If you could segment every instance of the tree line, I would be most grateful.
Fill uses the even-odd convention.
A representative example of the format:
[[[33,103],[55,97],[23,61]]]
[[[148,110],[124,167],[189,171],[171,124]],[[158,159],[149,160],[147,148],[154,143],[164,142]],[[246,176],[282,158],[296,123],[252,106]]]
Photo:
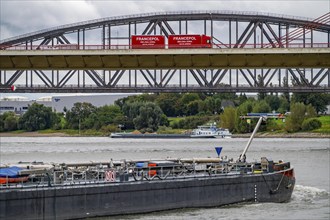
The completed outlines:
[[[52,111],[52,109],[41,104],[35,103],[29,106],[28,111],[21,116],[17,116],[12,112],[7,112],[0,116],[0,131],[10,131],[19,130],[34,131],[47,129],[51,128],[57,130],[66,129],[85,130],[90,129],[99,130],[103,132],[112,132],[124,129],[134,130],[135,129],[144,132],[155,132],[161,127],[170,127],[174,129],[192,129],[199,125],[211,122],[217,122],[222,127],[227,128],[233,132],[242,133],[250,132],[254,125],[254,121],[241,120],[240,116],[245,115],[250,112],[276,112],[283,113],[290,112],[289,116],[286,120],[284,129],[289,132],[294,132],[302,130],[309,130],[317,128],[321,126],[320,121],[314,118],[319,113],[323,113],[330,102],[330,94],[313,94],[303,93],[293,94],[291,97],[286,94],[279,95],[267,94],[259,94],[257,100],[253,98],[248,98],[245,94],[225,93],[210,94],[204,93],[162,93],[160,94],[143,94],[134,96],[130,96],[117,100],[114,105],[108,105],[97,107],[89,103],[75,103],[71,109],[64,109],[64,113],[57,113]],[[279,130],[278,124],[274,121],[270,121],[260,129],[267,130]],[[169,118],[179,118],[170,123]]]

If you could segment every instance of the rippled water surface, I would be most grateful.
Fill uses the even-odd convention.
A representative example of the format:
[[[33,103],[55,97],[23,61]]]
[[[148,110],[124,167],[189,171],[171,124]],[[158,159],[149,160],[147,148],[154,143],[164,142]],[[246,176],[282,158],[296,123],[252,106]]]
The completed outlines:
[[[139,215],[120,216],[100,218],[101,219],[196,219],[297,219],[330,219],[330,176],[330,143],[329,139],[261,138],[253,141],[247,155],[247,160],[259,160],[263,155],[275,161],[279,160],[290,161],[295,168],[296,178],[296,186],[291,201],[287,203],[256,203],[232,205],[222,207],[194,209],[182,209]],[[104,161],[126,159],[163,159],[168,157],[183,158],[217,156],[214,147],[223,146],[222,156],[226,155],[231,158],[237,158],[244,148],[248,139],[241,138],[223,139],[182,139],[178,140],[154,139],[113,139],[105,137],[0,137],[0,163],[3,164],[21,161],[68,162]]]

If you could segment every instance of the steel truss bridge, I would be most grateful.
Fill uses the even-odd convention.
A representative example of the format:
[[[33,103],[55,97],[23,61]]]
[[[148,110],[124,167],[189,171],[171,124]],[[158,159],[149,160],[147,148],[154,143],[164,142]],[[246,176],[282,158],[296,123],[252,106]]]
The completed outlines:
[[[176,92],[330,92],[330,12],[315,19],[251,12],[219,11],[183,11],[176,12],[153,13],[105,18],[56,27],[18,36],[0,41],[0,92],[9,94],[11,85],[17,86],[16,92],[40,93],[63,92]],[[137,52],[129,49],[131,35],[156,35],[156,33],[167,36],[171,34],[205,34],[211,36],[213,41],[213,51],[228,51],[225,58],[216,60],[227,60],[221,65],[215,65],[210,61],[204,61],[204,56],[193,56],[193,50],[203,54],[206,49],[184,49],[177,51],[164,50],[156,53],[154,49],[141,56],[141,50]],[[104,61],[105,57],[102,53],[118,54],[118,62],[110,66],[111,61]],[[268,50],[281,51],[281,55],[267,56]],[[254,59],[247,51],[262,51]],[[173,56],[169,60],[159,58],[165,53],[169,53]],[[228,57],[230,53],[242,53],[234,58]],[[285,51],[293,51],[299,50],[290,57]],[[94,58],[93,53],[102,54]],[[205,65],[194,65],[194,61]],[[36,54],[43,55],[39,58]]]

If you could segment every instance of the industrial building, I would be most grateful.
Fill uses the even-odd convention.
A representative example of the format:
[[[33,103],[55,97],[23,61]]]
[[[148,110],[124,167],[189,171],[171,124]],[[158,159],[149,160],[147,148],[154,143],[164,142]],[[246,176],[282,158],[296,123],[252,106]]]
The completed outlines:
[[[64,112],[64,109],[70,110],[73,107],[74,103],[81,102],[85,102],[90,103],[95,106],[98,107],[106,105],[112,105],[117,100],[134,94],[92,94],[94,95],[88,94],[70,94],[68,95],[59,95],[37,98],[39,99],[32,100],[22,96],[10,96],[4,97],[0,99],[0,114],[3,114],[5,112],[12,111],[20,115],[24,113],[28,110],[28,106],[34,103],[43,104],[44,106],[51,107],[54,112]]]

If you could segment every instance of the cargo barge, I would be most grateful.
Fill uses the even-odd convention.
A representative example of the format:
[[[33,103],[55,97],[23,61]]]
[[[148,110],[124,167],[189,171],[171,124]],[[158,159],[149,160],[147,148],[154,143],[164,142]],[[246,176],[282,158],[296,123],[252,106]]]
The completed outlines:
[[[225,161],[220,158],[196,158],[189,161],[184,159],[155,161],[125,161],[109,163],[83,164],[71,164],[53,165],[53,170],[46,173],[40,174],[40,170],[30,170],[30,178],[29,182],[8,183],[1,185],[0,194],[0,219],[69,219],[128,214],[192,207],[211,207],[243,202],[286,202],[290,200],[295,182],[294,172],[289,163],[274,163],[264,158],[261,163],[231,162]]]
[[[143,134],[125,133],[111,133],[110,137],[113,138],[132,138],[155,139],[177,139],[196,138],[216,138],[216,136],[214,135],[200,135],[182,134],[152,134],[154,133],[148,134]]]
[[[161,134],[151,133],[145,134],[125,133],[126,132],[118,133],[111,133],[110,137],[113,138],[137,138],[166,139],[176,139],[197,138],[231,138],[232,136],[228,129],[218,128],[217,127],[213,125],[208,125],[210,126],[199,126],[190,133],[182,134]]]
[[[201,207],[211,207],[243,202],[286,202],[290,200],[295,184],[294,171],[289,162],[279,161],[275,162],[264,157],[258,162],[247,162],[245,156],[252,139],[252,135],[250,140],[237,160],[220,157],[221,148],[217,148],[218,157],[212,158],[173,158],[149,160],[126,160],[91,163],[65,163],[61,164],[25,163],[16,164],[16,172],[1,177],[7,180],[0,185],[0,219],[71,219],[140,213],[182,208]],[[28,180],[17,180],[24,176],[28,176]],[[14,179],[18,181],[8,181]]]

